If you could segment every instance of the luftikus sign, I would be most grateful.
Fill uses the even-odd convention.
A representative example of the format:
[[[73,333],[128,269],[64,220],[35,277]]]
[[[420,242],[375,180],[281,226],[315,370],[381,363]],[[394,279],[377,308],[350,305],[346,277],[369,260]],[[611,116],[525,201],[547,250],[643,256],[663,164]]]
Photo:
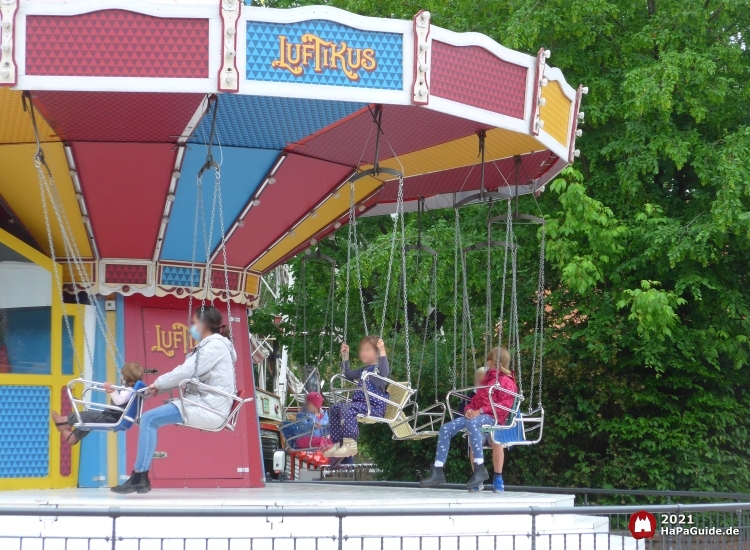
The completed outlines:
[[[403,34],[356,29],[336,22],[324,20],[312,20],[289,24],[247,21],[247,45],[246,80],[266,81],[399,90],[403,88]]]
[[[278,58],[272,62],[272,68],[286,70],[295,76],[302,76],[308,68],[319,74],[326,70],[340,70],[352,81],[360,81],[360,68],[370,73],[377,69],[376,53],[373,48],[352,48],[345,42],[337,43],[325,40],[313,34],[308,33],[301,36],[301,43],[290,43],[286,36],[278,36],[279,50]]]

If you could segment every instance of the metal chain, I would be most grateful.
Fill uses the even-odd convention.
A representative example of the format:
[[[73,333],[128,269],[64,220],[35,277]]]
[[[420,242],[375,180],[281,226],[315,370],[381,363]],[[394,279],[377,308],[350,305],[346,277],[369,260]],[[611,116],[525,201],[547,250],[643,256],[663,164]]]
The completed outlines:
[[[346,290],[345,294],[346,298],[345,303],[344,319],[343,338],[343,342],[347,343],[348,329],[349,307],[350,279],[351,267],[352,232],[352,218],[354,214],[352,209],[353,199],[353,184],[351,184],[349,216],[348,230],[347,249],[346,278]]]
[[[401,256],[402,272],[404,273],[403,288],[404,327],[407,382],[410,386],[411,382],[411,372],[410,349],[409,335],[408,314],[408,307],[406,275],[406,254],[405,250],[406,244],[404,213],[404,202],[403,195],[404,179],[402,175],[399,179],[399,184],[397,200],[397,219],[400,219],[401,237]]]
[[[196,191],[197,189],[196,199],[194,221],[194,228],[192,248],[190,279],[191,285],[189,298],[188,317],[188,326],[192,325],[192,314],[194,294],[194,289],[198,287],[199,281],[195,282],[196,264],[196,252],[198,229],[198,223],[200,212],[199,206],[202,202],[202,174],[199,172],[196,182]]]
[[[428,298],[422,337],[422,343],[419,360],[419,364],[417,378],[415,385],[415,388],[419,389],[420,385],[426,347],[430,316],[433,314],[433,301],[432,303],[433,287],[435,286],[436,272],[436,258],[433,258],[430,269],[430,284],[428,290]]]
[[[510,245],[510,241],[512,229],[512,204],[511,199],[508,199],[508,204],[506,226],[506,233],[502,280],[501,304],[500,308],[498,332],[498,347],[502,347],[503,343],[503,329],[505,301],[507,278],[507,269],[508,249]]]
[[[397,202],[396,212],[391,239],[391,245],[390,249],[385,292],[380,328],[380,334],[382,338],[385,326],[388,298],[389,300],[389,292],[392,276],[392,268],[398,229],[399,213],[399,203]],[[402,202],[403,198],[403,176],[399,176],[399,195]],[[398,311],[396,317],[398,319]]]
[[[437,300],[437,263],[434,261],[433,268],[432,301],[433,323],[434,369],[434,384],[435,402],[439,403],[438,388],[438,375],[439,377],[438,365],[439,361],[438,356],[438,336],[437,319],[438,315]]]
[[[216,168],[215,171],[216,175],[215,184],[217,188],[219,211],[219,220],[221,231],[221,245],[223,260],[224,279],[226,292],[226,298],[228,321],[229,340],[233,340],[231,304],[230,290],[228,276],[228,266],[226,248],[226,236],[223,213],[222,198],[220,184],[220,168]]]
[[[303,367],[307,367],[308,363],[307,346],[307,337],[308,333],[307,328],[307,282],[306,263],[303,259],[302,264],[300,286],[302,298],[302,315],[303,325],[302,329],[303,355]]]
[[[492,309],[492,265],[491,261],[492,257],[492,226],[489,222],[487,225],[487,251],[486,274],[486,293],[485,316],[485,357],[487,357],[489,352],[492,348],[494,340],[494,333]],[[489,206],[489,210],[491,213],[492,204],[490,201]]]
[[[458,234],[460,225],[458,209],[456,207],[455,212],[454,237],[454,291],[453,314],[453,351],[452,374],[452,389],[456,391],[457,367],[457,342],[458,334],[457,330],[458,320],[458,265],[459,261],[458,257],[461,252],[460,250]]]
[[[545,285],[545,257],[546,235],[546,226],[542,225],[541,229],[540,248],[540,254],[536,300],[536,313],[533,342],[532,351],[532,364],[530,382],[529,413],[533,405],[534,385],[538,364],[539,373],[538,408],[542,407],[542,379],[543,357],[544,317]]]
[[[511,296],[511,311],[509,323],[509,332],[512,332],[512,336],[509,334],[509,341],[514,354],[513,359],[517,376],[518,392],[523,396],[523,383],[521,359],[520,346],[520,338],[517,301],[517,255],[518,247],[513,234],[511,233],[511,242],[513,246],[511,255],[512,267]]]

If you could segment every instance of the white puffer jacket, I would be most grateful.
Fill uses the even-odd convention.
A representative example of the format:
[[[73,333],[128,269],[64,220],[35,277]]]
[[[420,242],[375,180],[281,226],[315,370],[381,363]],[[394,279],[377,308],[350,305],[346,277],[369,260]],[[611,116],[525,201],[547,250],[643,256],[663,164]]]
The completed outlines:
[[[177,388],[183,380],[194,378],[207,385],[232,395],[236,395],[236,379],[234,365],[237,355],[231,341],[219,334],[214,334],[202,340],[188,355],[184,363],[170,372],[158,377],[154,384],[160,392]],[[189,403],[184,404],[177,398],[171,401],[180,409],[185,423],[198,428],[217,429],[225,419],[210,411]],[[199,391],[193,386],[188,386],[185,398],[227,415],[233,402],[230,398],[203,389]]]

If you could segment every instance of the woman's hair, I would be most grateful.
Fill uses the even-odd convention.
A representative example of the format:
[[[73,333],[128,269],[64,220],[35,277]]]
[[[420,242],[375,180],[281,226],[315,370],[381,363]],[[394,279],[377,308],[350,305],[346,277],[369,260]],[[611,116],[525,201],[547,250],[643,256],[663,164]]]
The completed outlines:
[[[124,384],[129,387],[134,386],[136,382],[142,379],[144,372],[143,366],[136,362],[125,362],[121,369],[121,374]]]
[[[509,351],[503,347],[497,347],[490,350],[485,359],[493,364],[493,368],[499,368],[505,375],[511,376],[512,374],[509,368],[510,361],[511,359]]]
[[[230,338],[230,333],[227,325],[223,323],[223,318],[219,310],[212,306],[204,306],[196,311],[195,315],[198,320],[204,323],[211,333],[214,334],[218,333],[227,338]]]
[[[359,345],[360,349],[365,344],[371,345],[375,352],[379,354],[379,351],[377,345],[380,338],[377,336],[371,335],[366,336],[360,341]]]

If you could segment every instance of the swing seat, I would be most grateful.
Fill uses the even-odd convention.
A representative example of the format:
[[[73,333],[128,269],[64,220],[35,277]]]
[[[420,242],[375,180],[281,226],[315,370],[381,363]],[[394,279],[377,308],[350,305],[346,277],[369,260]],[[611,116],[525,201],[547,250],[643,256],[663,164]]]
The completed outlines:
[[[220,432],[224,430],[234,431],[242,406],[247,403],[252,402],[254,398],[244,398],[244,390],[238,390],[235,395],[230,394],[203,383],[196,379],[186,379],[181,382],[179,386],[180,401],[183,406],[183,410],[187,411],[186,404],[208,411],[223,419],[221,425],[216,428],[208,428],[190,424],[189,419],[185,419],[181,426],[197,429],[209,432]],[[189,398],[189,394],[186,394],[186,389],[188,385],[192,386],[200,391],[217,394],[231,399],[232,403],[227,414],[202,404]]]
[[[397,420],[391,424],[394,440],[421,440],[437,436],[444,422],[446,413],[444,404],[440,403],[436,403],[420,412],[416,402],[413,402],[413,413],[407,417],[403,411],[399,413]]]
[[[103,383],[90,381],[82,379],[74,379],[67,384],[67,394],[78,421],[72,427],[88,431],[125,431],[139,423],[142,410],[142,406],[145,395],[143,391],[147,386],[141,379],[131,388],[119,386],[111,386],[117,390],[134,390],[126,406],[122,407],[105,403],[94,402],[86,398],[87,394],[102,394],[106,397],[107,393]],[[79,413],[86,410],[103,411],[111,410],[122,413],[117,423],[83,423]],[[76,385],[83,385],[80,399],[73,396]]]
[[[492,439],[495,443],[500,443],[507,448],[515,446],[529,445],[533,445],[540,442],[542,437],[544,418],[544,411],[540,408],[525,415],[518,413],[515,422],[511,426],[494,430],[491,435]],[[535,436],[535,439],[529,436]]]
[[[284,438],[284,444],[285,450],[293,452],[314,452],[322,449],[311,444],[312,437],[315,437],[314,432],[316,428],[313,420],[309,417],[300,419],[295,418],[286,420],[280,425],[280,431]],[[321,437],[327,437],[329,434],[329,426],[325,425],[317,428],[321,433]]]
[[[406,418],[402,411],[416,391],[411,388],[408,382],[396,382],[380,376],[374,373],[366,373],[362,379],[362,387],[360,388],[363,392],[368,406],[368,414],[370,410],[370,399],[377,399],[386,403],[386,408],[383,417],[373,416],[369,414],[365,415],[358,415],[358,421],[367,424],[386,423],[390,425],[397,423],[401,423]],[[387,399],[379,395],[369,393],[366,382],[368,377],[374,377],[388,383],[387,390],[389,397]]]

